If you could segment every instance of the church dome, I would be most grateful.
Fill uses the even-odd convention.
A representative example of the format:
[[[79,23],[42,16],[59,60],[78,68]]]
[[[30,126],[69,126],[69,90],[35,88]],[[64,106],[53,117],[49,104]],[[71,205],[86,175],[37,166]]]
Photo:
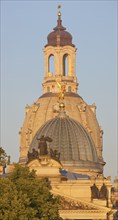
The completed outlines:
[[[35,102],[30,105],[26,105],[26,115],[22,126],[19,133],[20,135],[20,163],[27,163],[27,152],[33,148],[37,149],[38,145],[38,141],[36,139],[37,135],[40,138],[41,135],[47,135],[51,137],[53,141],[50,145],[51,148],[56,149],[61,153],[61,161],[65,167],[71,167],[71,171],[76,172],[75,168],[86,171],[87,174],[93,171],[93,173],[102,173],[104,164],[102,153],[103,144],[102,142],[103,132],[97,120],[96,115],[96,104],[88,105],[83,99],[77,92],[78,87],[78,83],[76,75],[76,47],[72,43],[72,36],[62,25],[60,6],[58,6],[58,14],[57,25],[54,29],[48,36],[48,43],[44,49],[44,55],[45,71],[43,83],[43,93]],[[64,117],[60,117],[59,110],[59,100],[64,98],[66,109],[66,115]]]
[[[34,103],[31,106],[27,105],[26,108],[26,117],[25,117],[23,125],[20,131],[20,144],[21,148],[20,153],[20,160],[21,162],[25,162],[27,157],[27,153],[36,134],[43,125],[47,122],[52,119],[56,119],[56,117],[58,114],[59,109],[58,104],[58,94],[54,93],[45,93]],[[101,143],[100,130],[98,122],[94,110],[94,106],[89,106],[78,94],[72,93],[65,93],[64,102],[65,102],[66,110],[66,114],[70,116],[69,117],[82,125],[89,134],[91,137],[96,147],[98,158],[100,158],[101,154],[101,147],[100,149]]]
[[[49,148],[56,150],[60,153],[60,160],[65,168],[69,167],[82,168],[80,167],[86,168],[97,169],[99,168],[98,159],[95,146],[93,141],[89,134],[81,124],[75,120],[66,115],[63,108],[63,103],[61,107],[60,105],[60,112],[58,116],[48,121],[43,125],[41,127],[37,132],[33,139],[32,144],[31,142],[30,150],[33,148],[37,149],[38,147],[38,143],[37,138],[40,138],[42,135],[46,136],[51,137],[53,141],[50,144]]]

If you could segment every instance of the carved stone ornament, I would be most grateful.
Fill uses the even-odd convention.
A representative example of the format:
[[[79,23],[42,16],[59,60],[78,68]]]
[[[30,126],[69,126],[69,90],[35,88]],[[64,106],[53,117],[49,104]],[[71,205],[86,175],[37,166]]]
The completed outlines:
[[[100,190],[100,193],[99,198],[104,200],[107,199],[107,194],[108,194],[106,185],[104,184],[103,184]]]
[[[41,173],[41,171],[43,171],[42,173],[44,177],[46,173],[46,175],[53,173],[51,174],[54,174],[52,168],[53,167],[57,169],[57,174],[61,174],[59,172],[60,169],[62,169],[62,167],[61,163],[60,163],[57,161],[53,159],[49,156],[37,156],[39,157],[27,162],[27,166],[31,168],[39,171],[39,176]],[[47,167],[48,169],[48,170],[46,169]]]
[[[85,112],[86,110],[86,104],[84,102],[80,102],[80,104],[78,104],[78,108],[80,112]]]
[[[22,131],[22,126],[19,131],[19,135],[21,135]]]
[[[27,104],[25,108],[25,110],[26,114],[27,114],[31,107]]]
[[[100,138],[104,137],[103,136],[103,132],[104,133],[101,127],[100,128]]]
[[[34,102],[33,109],[32,110],[35,114],[40,106],[40,103],[38,103],[38,104]]]
[[[66,198],[62,197],[60,197],[60,210],[88,210],[92,209],[95,210],[95,208],[93,207],[88,207],[90,206],[81,202],[76,201],[68,199],[68,201]]]
[[[32,133],[32,130],[29,128],[27,128],[26,132],[25,130],[26,137],[26,141],[29,141],[31,133]]]
[[[33,152],[28,152],[27,156],[28,160],[27,163],[28,163],[34,160],[38,159],[38,160],[40,164],[40,165],[44,166],[46,165],[51,166],[51,159],[55,160],[56,161],[61,164],[60,159],[59,161],[60,157],[60,153],[58,153],[55,149],[54,152],[51,148],[51,153],[48,155],[40,156],[39,152],[33,148],[32,151]]]
[[[108,176],[106,179],[106,180],[111,181],[111,176]]]
[[[56,113],[60,112],[59,111],[59,103],[55,103],[57,104],[54,104],[53,108],[53,112]]]
[[[50,149],[50,156],[51,158],[60,162],[60,153],[56,150]]]
[[[96,178],[93,174],[91,177],[91,180],[95,180]]]
[[[89,134],[90,133],[92,132],[87,123],[86,122],[85,127]]]
[[[38,147],[37,151],[34,147],[32,150],[32,152],[28,151],[27,157],[28,161],[29,162],[35,159],[39,159],[42,164],[47,164],[48,162],[47,158],[51,158],[59,162],[60,164],[60,153],[55,149],[54,151],[51,147],[50,149],[50,153],[48,150],[47,142],[52,142],[52,139],[49,137],[48,136],[46,137],[43,135],[42,134],[41,138],[37,138],[38,142]]]
[[[99,174],[97,178],[100,180],[104,180],[104,178],[103,174]]]
[[[98,187],[94,184],[91,188],[91,198],[94,199],[98,199],[99,197],[99,191]]]
[[[31,160],[37,159],[39,155],[38,151],[36,151],[33,147],[32,152],[29,152],[28,150],[27,159],[28,157],[28,162],[33,161]]]

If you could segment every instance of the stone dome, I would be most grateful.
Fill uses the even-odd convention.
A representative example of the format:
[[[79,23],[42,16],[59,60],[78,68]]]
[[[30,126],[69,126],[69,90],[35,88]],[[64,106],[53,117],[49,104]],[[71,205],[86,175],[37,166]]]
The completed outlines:
[[[37,138],[40,138],[42,135],[51,137],[53,141],[49,144],[49,148],[56,150],[60,153],[60,160],[62,164],[65,168],[69,167],[73,167],[73,166],[78,169],[84,168],[89,169],[87,168],[96,169],[100,169],[99,165],[98,160],[96,149],[93,141],[89,134],[81,124],[75,120],[66,115],[66,114],[62,108],[64,107],[62,106],[61,105],[59,115],[54,118],[48,121],[43,125],[41,127],[37,132],[32,141],[30,148],[30,150],[33,148],[37,149],[38,147],[38,143]]]
[[[26,114],[23,125],[20,131],[20,160],[21,162],[25,162],[27,157],[27,153],[29,149],[29,147],[35,135],[41,126],[45,124],[48,121],[54,118],[58,115],[58,94],[54,93],[46,93],[41,96],[37,101],[30,106],[28,104],[26,107]],[[94,106],[90,106],[77,94],[70,92],[72,93],[66,93],[65,96],[64,100],[66,108],[66,114],[70,116],[73,119],[80,123],[89,133],[96,147],[98,157],[101,158],[101,141],[99,124],[98,124],[94,110]]]

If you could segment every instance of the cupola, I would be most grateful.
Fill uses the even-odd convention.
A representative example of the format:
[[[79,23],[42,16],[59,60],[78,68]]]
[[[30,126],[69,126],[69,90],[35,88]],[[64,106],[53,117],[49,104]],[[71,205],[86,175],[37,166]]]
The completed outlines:
[[[60,4],[58,7],[58,15],[57,26],[53,29],[54,31],[49,34],[47,38],[48,44],[45,46],[64,46],[69,45],[74,47],[76,46],[72,44],[72,35],[68,32],[67,32],[65,27],[62,26],[61,14],[60,9]]]
[[[44,62],[45,72],[43,84],[43,93],[59,93],[59,90],[57,82],[62,83],[60,84],[65,84],[66,90],[68,92],[77,93],[78,85],[76,76],[76,72],[75,68],[76,64],[76,48],[74,44],[72,42],[72,35],[68,32],[67,32],[65,27],[62,26],[62,24],[60,6],[58,6],[58,15],[57,26],[54,28],[52,32],[48,34],[47,41],[47,43],[44,48]]]

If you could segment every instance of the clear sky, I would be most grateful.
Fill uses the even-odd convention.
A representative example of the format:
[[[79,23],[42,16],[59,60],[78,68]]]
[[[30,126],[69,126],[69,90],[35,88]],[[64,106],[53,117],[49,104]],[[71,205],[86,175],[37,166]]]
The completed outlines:
[[[76,72],[79,83],[79,90],[78,92],[88,104],[96,103],[97,107],[97,116],[99,123],[103,129],[104,133],[103,149],[103,157],[107,164],[106,165],[104,171],[105,176],[111,175],[113,179],[117,174],[117,1],[93,1],[29,1],[12,1],[1,1],[1,145],[11,157],[12,161],[17,162],[19,157],[19,147],[20,143],[18,134],[23,122],[25,115],[25,108],[26,104],[31,105],[42,93],[42,82],[44,75],[43,47],[47,42],[47,36],[56,25],[57,17],[57,8],[58,4],[61,4],[61,8],[63,24],[72,35],[73,37],[73,42],[77,48]]]

